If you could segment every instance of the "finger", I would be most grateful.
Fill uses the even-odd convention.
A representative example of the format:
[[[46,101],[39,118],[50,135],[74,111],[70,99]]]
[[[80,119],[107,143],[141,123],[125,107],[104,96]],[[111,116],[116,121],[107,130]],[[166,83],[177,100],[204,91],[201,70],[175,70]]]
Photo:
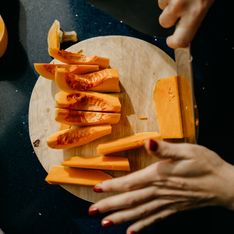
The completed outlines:
[[[109,211],[121,209],[125,209],[130,207],[134,207],[139,204],[143,203],[155,197],[155,187],[150,187],[145,188],[138,190],[129,192],[113,196],[103,199],[92,205],[90,208],[92,214],[92,210],[97,210],[101,213],[107,212]]]
[[[99,192],[125,192],[137,189],[148,186],[154,181],[157,179],[157,172],[155,168],[155,164],[153,164],[141,170],[135,172],[128,175],[116,178],[109,180],[107,180],[99,184],[95,185],[94,190],[94,191]]]
[[[158,0],[158,5],[161,10],[163,10],[168,4],[169,0]]]
[[[160,212],[155,214],[140,220],[132,225],[127,229],[127,234],[136,233],[150,225],[167,217],[177,212],[176,211],[175,209],[165,209],[167,210],[163,210]]]
[[[179,15],[173,10],[175,9],[170,6],[172,5],[167,5],[169,6],[166,6],[159,18],[159,22],[161,26],[165,28],[169,28],[175,25],[179,18]]]
[[[169,159],[178,160],[191,158],[190,157],[193,151],[196,146],[192,144],[182,143],[169,143],[164,141],[154,140],[150,139],[145,142],[145,147],[148,153],[157,157],[164,159]]]
[[[179,203],[179,201],[176,201],[159,199],[155,200],[155,199],[151,201],[133,208],[120,211],[114,213],[104,218],[101,222],[105,224],[107,221],[107,220],[111,221],[114,224],[119,224],[125,222],[127,222],[133,220],[141,219],[150,215],[156,212],[158,213],[157,211],[166,207],[169,205],[176,204],[174,203]]]
[[[167,42],[168,46],[172,48],[187,47],[191,42],[194,36],[198,29],[203,18],[204,17],[192,17],[189,15],[187,15],[183,17],[178,21],[178,24],[173,35],[172,35],[167,38]]]

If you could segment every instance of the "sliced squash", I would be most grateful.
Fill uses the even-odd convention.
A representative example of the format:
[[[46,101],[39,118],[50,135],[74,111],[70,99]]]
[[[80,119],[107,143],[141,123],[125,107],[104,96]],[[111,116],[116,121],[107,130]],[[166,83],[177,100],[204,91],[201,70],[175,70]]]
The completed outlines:
[[[52,51],[59,51],[60,49],[60,40],[61,36],[60,31],[60,22],[57,20],[55,20],[51,26],[49,30],[47,38],[48,48],[48,52],[51,57],[52,55]]]
[[[72,167],[85,168],[94,169],[111,170],[126,171],[130,171],[130,167],[128,158],[123,157],[111,156],[110,157],[106,156],[86,157],[75,156],[63,161],[62,165],[63,164],[65,166]]]
[[[56,64],[38,63],[34,63],[34,67],[38,74],[47,79],[54,80],[55,78],[55,71],[57,67],[60,68],[65,68],[66,70],[75,74],[83,74],[96,71],[100,70],[98,65],[79,65],[61,64]]]
[[[71,128],[59,131],[53,134],[47,138],[47,143],[49,147],[57,149],[65,149],[69,148],[76,147],[86,144],[111,133],[112,128],[111,125],[101,125],[99,126],[86,127],[78,128]]]
[[[60,91],[55,95],[56,107],[61,108],[67,108],[77,110],[97,111],[112,112],[120,112],[121,108],[121,104],[118,97],[112,95],[93,92],[82,92],[76,91],[78,92],[69,93],[62,91]]]
[[[2,57],[6,50],[8,42],[8,35],[6,27],[4,22],[0,14],[0,58]]]
[[[155,132],[141,132],[143,133],[138,133],[127,137],[121,138],[118,139],[113,141],[97,145],[97,154],[104,154],[104,155],[122,151],[124,151],[141,147],[144,145],[144,141],[150,139],[161,139],[161,137],[159,133]]]
[[[63,68],[57,68],[56,71],[55,76],[55,80],[57,85],[61,90],[69,92],[80,91],[91,91],[112,92],[120,92],[119,79],[119,75],[117,70],[115,69],[106,69],[91,73],[82,75],[77,75],[73,73],[65,71],[67,70]]]
[[[53,184],[69,184],[78,185],[93,186],[105,180],[113,179],[112,178],[112,176],[102,171],[96,170],[80,169],[76,168],[72,168],[61,166],[54,166],[49,172],[46,178],[45,179],[48,183]]]
[[[97,56],[96,55],[88,56],[84,55],[83,52],[78,52],[76,53],[63,50],[51,49],[50,50],[50,55],[54,58],[64,63],[73,64],[78,64],[97,65],[102,69],[110,67],[109,66],[109,58]]]
[[[49,55],[53,57],[53,54],[58,52],[60,49],[60,43],[67,41],[70,41],[75,42],[79,40],[75,31],[67,32],[60,30],[60,22],[57,20],[55,20],[51,26],[48,32],[47,40],[48,46],[48,51]]]
[[[81,111],[66,109],[62,109],[58,108],[56,109],[55,120],[58,122],[64,123],[69,125],[86,126],[92,125],[109,124],[116,124],[119,122],[120,118],[120,114],[118,113],[111,113],[99,112]]]
[[[171,77],[170,77],[158,80],[156,83],[154,91],[154,101],[156,105],[156,112],[158,123],[159,123],[160,133],[163,138],[183,138],[183,132],[181,114],[179,94],[178,87],[178,78],[177,76],[173,76]]]

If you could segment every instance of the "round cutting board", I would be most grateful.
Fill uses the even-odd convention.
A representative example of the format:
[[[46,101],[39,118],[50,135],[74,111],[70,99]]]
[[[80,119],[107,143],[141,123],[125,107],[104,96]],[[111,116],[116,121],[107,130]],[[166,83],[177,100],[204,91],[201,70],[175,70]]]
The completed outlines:
[[[82,50],[87,55],[97,55],[110,58],[110,66],[118,69],[120,75],[121,91],[119,95],[122,106],[120,123],[112,126],[112,134],[99,139],[86,145],[68,150],[64,150],[52,149],[48,147],[46,141],[47,137],[59,129],[60,124],[56,123],[54,119],[55,103],[54,97],[58,89],[54,82],[40,77],[36,83],[31,96],[29,111],[29,126],[30,138],[36,154],[44,169],[48,172],[51,167],[59,164],[66,158],[77,155],[91,157],[96,155],[96,146],[101,143],[140,132],[147,131],[158,131],[158,126],[155,113],[155,105],[152,98],[154,85],[158,79],[176,74],[175,63],[169,56],[156,46],[139,39],[123,36],[107,36],[93,38],[77,43],[67,50],[74,52]],[[131,171],[136,171],[156,161],[155,158],[147,155],[144,149],[138,149],[124,152],[124,155],[129,158]],[[63,185],[62,187],[73,194],[85,200],[94,202],[111,194],[98,194],[92,191],[92,187]],[[127,174],[127,172],[117,172],[109,171],[108,173],[116,177]]]

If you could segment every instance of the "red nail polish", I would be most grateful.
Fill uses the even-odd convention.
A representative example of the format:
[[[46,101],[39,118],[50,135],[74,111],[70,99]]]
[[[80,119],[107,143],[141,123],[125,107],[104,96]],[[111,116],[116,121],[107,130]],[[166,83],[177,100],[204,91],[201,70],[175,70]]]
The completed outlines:
[[[102,221],[102,227],[106,228],[112,226],[114,223],[110,220],[106,220],[108,219]]]
[[[158,148],[158,143],[155,141],[151,139],[150,138],[149,145],[150,150],[156,152]]]
[[[130,231],[129,234],[136,234],[136,232],[132,231]]]
[[[99,187],[95,187],[94,186],[93,191],[99,193],[103,192],[102,188]]]
[[[99,214],[99,212],[98,208],[94,207],[90,207],[88,211],[89,215],[91,216]]]

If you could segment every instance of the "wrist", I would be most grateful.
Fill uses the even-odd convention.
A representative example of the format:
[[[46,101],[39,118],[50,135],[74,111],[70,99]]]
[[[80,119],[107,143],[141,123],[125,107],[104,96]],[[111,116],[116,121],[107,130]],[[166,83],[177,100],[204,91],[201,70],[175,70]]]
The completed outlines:
[[[222,186],[220,194],[220,200],[222,201],[222,205],[227,208],[234,211],[234,165],[229,164],[225,162],[225,164],[224,164],[220,174],[222,185],[220,186]]]

